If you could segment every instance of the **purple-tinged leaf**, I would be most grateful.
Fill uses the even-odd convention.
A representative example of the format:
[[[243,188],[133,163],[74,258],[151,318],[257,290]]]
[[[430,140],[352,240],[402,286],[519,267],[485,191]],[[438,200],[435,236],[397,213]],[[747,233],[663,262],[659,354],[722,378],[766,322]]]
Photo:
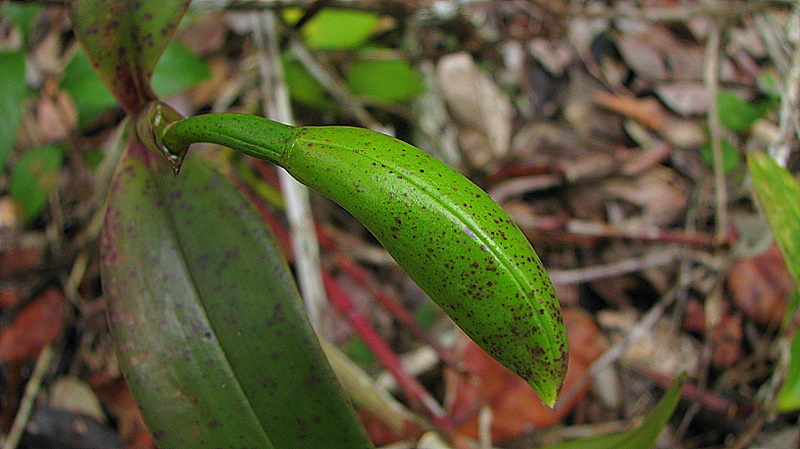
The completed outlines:
[[[131,138],[111,186],[102,245],[103,288],[108,300],[108,312],[120,363],[150,429],[161,449],[226,447],[316,449],[368,449],[372,448],[336,381],[313,332],[281,250],[250,203],[246,201],[230,181],[198,157],[188,159],[179,177],[174,176],[159,154],[146,148],[138,139]]]
[[[150,84],[153,71],[160,56],[169,41],[189,4],[189,0],[75,0],[70,3],[70,13],[75,31],[93,67],[126,112],[135,114],[156,97]]]

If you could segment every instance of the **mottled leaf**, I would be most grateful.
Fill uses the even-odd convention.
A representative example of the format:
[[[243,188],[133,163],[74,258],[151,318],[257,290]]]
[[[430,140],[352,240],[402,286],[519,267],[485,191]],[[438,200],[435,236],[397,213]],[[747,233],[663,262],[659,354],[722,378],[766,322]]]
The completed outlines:
[[[75,31],[96,71],[126,112],[132,113],[140,110],[150,101],[156,99],[150,84],[153,71],[160,56],[173,34],[188,5],[190,0],[75,0],[70,3],[70,13]]]
[[[153,435],[162,449],[196,447],[315,448],[371,448],[334,378],[308,322],[288,268],[273,237],[266,230],[254,209],[225,177],[198,158],[188,159],[179,177],[174,176],[162,156],[147,149],[137,140],[130,142],[111,187],[102,248],[103,284],[109,304],[109,315],[121,365]]]

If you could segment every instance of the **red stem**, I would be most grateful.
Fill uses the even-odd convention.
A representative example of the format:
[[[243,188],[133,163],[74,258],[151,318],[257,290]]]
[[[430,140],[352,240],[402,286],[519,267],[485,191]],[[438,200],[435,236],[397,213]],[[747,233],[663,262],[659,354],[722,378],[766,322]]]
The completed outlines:
[[[358,333],[383,366],[396,378],[399,388],[403,391],[413,408],[423,411],[442,435],[451,440],[455,439],[456,433],[455,427],[450,418],[436,401],[415,378],[407,373],[400,360],[367,319],[354,305],[348,296],[330,273],[323,271],[323,281],[331,303]]]

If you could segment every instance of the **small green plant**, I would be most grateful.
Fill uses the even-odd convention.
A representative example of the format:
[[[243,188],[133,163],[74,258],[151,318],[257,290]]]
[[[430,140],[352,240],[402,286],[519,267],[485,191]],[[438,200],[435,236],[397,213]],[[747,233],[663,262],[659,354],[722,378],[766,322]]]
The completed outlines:
[[[230,184],[201,161],[189,158],[179,176],[173,177],[160,149],[164,149],[177,174],[189,143],[215,140],[247,154],[283,165],[299,180],[340,202],[359,217],[425,290],[484,348],[528,380],[546,403],[553,404],[566,371],[566,339],[559,308],[547,276],[526,238],[502,209],[466,178],[414,147],[379,133],[352,128],[293,128],[253,116],[214,114],[183,119],[159,101],[151,85],[152,71],[187,5],[186,1],[138,2],[73,1],[70,14],[89,61],[129,116],[126,148],[111,186],[102,245],[103,284],[108,298],[110,321],[123,370],[161,447],[251,446],[285,448],[365,448],[371,446],[335,380],[305,316],[289,272],[270,234],[256,224],[255,213]]]

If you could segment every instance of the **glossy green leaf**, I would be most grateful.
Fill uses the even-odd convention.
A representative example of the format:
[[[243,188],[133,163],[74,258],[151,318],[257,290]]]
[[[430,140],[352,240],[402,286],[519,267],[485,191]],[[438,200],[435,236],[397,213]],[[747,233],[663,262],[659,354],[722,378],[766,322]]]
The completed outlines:
[[[540,449],[648,449],[654,445],[659,435],[671,416],[681,396],[681,391],[687,376],[682,376],[672,382],[672,383],[654,409],[650,411],[639,426],[628,431],[594,436],[569,441],[545,447]]]
[[[336,202],[358,218],[417,284],[479,345],[497,360],[527,381],[545,404],[553,406],[567,370],[567,340],[560,306],[546,271],[527,238],[504,210],[476,185],[456,171],[412,145],[375,131],[343,126],[297,128],[247,114],[216,113],[180,120],[164,105],[154,104],[147,112],[158,133],[150,133],[154,145],[179,162],[192,142],[217,143],[280,165],[299,181]],[[140,130],[139,135],[148,138],[148,133]]]
[[[346,81],[351,89],[356,95],[384,102],[400,102],[405,101],[422,92],[423,88],[422,80],[415,70],[407,61],[399,59],[363,59],[351,64],[346,75]]]
[[[727,90],[723,90],[719,92],[717,99],[719,108],[719,116],[721,124],[731,131],[739,133],[747,132],[755,121],[764,115],[777,104],[774,99],[768,98],[753,102],[749,102],[732,92]]]
[[[140,110],[155,97],[150,84],[153,71],[160,56],[173,34],[188,5],[190,0],[75,0],[70,3],[69,11],[74,29],[95,70],[125,111],[132,113]]]
[[[781,167],[767,154],[760,152],[751,152],[747,157],[754,189],[760,204],[769,223],[787,266],[794,279],[796,286],[800,285],[800,183],[785,169]],[[790,351],[791,357],[786,380],[778,396],[777,407],[784,411],[800,409],[800,333],[796,333],[793,338]],[[790,307],[786,314],[793,314],[797,307]]]
[[[128,147],[111,186],[102,245],[103,287],[109,303],[109,317],[122,368],[151,431],[161,449],[233,447],[261,448],[366,449],[371,447],[335,379],[308,322],[288,268],[278,246],[255,211],[228,179],[197,157],[186,162],[180,176],[174,176],[162,156],[147,149],[136,139]]]
[[[303,26],[301,31],[307,45],[311,48],[317,50],[341,50],[354,49],[364,45],[376,30],[380,19],[378,15],[364,11],[345,9],[329,9],[322,10]]]
[[[39,216],[46,206],[51,193],[57,188],[60,169],[64,154],[64,148],[52,145],[28,149],[14,165],[12,169],[9,189],[11,197],[20,208],[23,221],[27,223]]]
[[[6,52],[0,51],[0,170],[1,172],[7,163],[9,155],[14,146],[21,119],[21,104],[27,92],[25,77],[25,59],[23,51]]]

